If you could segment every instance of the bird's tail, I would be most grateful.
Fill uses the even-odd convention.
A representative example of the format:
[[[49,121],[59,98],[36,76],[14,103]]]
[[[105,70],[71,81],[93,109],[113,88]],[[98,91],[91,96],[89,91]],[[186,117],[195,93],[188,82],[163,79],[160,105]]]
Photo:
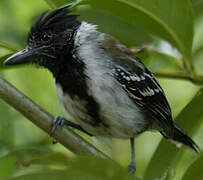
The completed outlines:
[[[184,132],[181,128],[179,128],[177,124],[174,124],[173,136],[172,136],[169,137],[165,135],[163,136],[170,140],[174,143],[177,144],[177,143],[181,143],[185,145],[194,151],[194,152],[199,153],[199,148],[197,144]]]

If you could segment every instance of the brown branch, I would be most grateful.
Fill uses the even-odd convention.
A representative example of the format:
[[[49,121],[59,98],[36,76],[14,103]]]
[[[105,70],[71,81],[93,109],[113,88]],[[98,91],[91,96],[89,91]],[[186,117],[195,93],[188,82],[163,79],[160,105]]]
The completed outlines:
[[[21,113],[30,120],[36,125],[40,128],[47,133],[49,133],[51,127],[52,121],[54,117],[49,114],[49,113],[42,109],[30,99],[19,91],[9,83],[5,80],[0,77],[0,98],[2,99],[13,107]],[[97,149],[81,137],[72,131],[66,128],[62,127],[63,128],[57,128],[53,135],[54,138],[68,149],[75,153],[80,154],[91,154],[102,157],[107,157],[106,155]]]

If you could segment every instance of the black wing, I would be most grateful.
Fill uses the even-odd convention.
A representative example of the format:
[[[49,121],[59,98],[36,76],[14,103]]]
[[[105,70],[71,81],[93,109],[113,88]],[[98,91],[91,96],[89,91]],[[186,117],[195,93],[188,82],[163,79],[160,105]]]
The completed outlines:
[[[123,68],[123,66],[117,65],[115,69],[115,76],[118,81],[128,94],[135,102],[141,106],[146,108],[147,109],[158,119],[166,119],[164,120],[170,119],[171,121],[171,111],[163,91],[159,84],[151,73],[143,66],[143,68],[138,67],[132,71],[126,70],[128,69]]]
[[[117,65],[114,70],[115,77],[121,85],[128,95],[134,102],[148,111],[156,118],[160,124],[160,127],[163,127],[165,131],[167,131],[171,129],[172,125],[172,120],[170,107],[163,91],[159,84],[151,73],[144,66],[138,59],[137,60],[140,65],[132,70],[130,70],[127,68],[123,68],[123,66]]]
[[[161,87],[155,78],[139,59],[130,51],[124,46],[118,43],[115,39],[110,36],[106,35],[103,44],[104,48],[111,56],[116,65],[114,71],[114,75],[117,80],[128,95],[136,104],[146,110],[157,120],[159,125],[163,128],[165,133],[170,133],[173,128],[173,124],[170,106],[169,105],[164,93]]]

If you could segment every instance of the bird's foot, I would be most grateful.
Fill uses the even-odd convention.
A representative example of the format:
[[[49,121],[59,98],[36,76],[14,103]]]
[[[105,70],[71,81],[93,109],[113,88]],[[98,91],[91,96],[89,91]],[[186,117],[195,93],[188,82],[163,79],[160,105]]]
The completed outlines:
[[[53,121],[50,133],[50,135],[51,137],[58,126],[59,126],[61,127],[65,125],[76,129],[81,131],[89,135],[90,136],[92,136],[92,134],[91,134],[85,130],[79,125],[72,122],[62,117],[58,116],[56,116]]]
[[[133,164],[131,163],[128,167],[127,169],[130,174],[134,175],[136,170],[136,166],[133,162]]]
[[[58,116],[56,116],[53,121],[50,132],[50,136],[52,136],[57,127],[60,126],[61,127],[65,125],[66,123],[65,124],[66,119],[62,117]]]

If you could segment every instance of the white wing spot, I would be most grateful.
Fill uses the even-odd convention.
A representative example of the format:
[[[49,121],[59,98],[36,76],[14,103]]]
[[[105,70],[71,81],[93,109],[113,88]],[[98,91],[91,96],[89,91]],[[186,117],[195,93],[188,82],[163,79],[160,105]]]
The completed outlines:
[[[139,91],[142,95],[146,97],[147,96],[153,96],[155,93],[153,90],[148,87],[147,88],[147,89],[142,90],[144,91]]]
[[[130,77],[126,76],[125,75],[125,79],[128,81],[130,81]]]
[[[138,91],[142,94],[141,95],[145,97],[148,96],[147,93],[147,91],[145,90],[143,91]]]
[[[142,80],[145,80],[145,76],[140,76],[141,81]]]
[[[138,76],[134,75],[129,77],[131,78],[130,79],[133,81],[138,81],[139,82],[141,80]]]
[[[147,88],[150,96],[153,96],[155,93],[152,89],[148,87],[149,88]]]
[[[145,76],[149,77],[153,82],[156,86],[157,88],[157,90],[154,90],[157,92],[158,89],[158,92],[163,92],[163,91],[159,86],[156,81],[155,81],[153,76],[144,72]]]

